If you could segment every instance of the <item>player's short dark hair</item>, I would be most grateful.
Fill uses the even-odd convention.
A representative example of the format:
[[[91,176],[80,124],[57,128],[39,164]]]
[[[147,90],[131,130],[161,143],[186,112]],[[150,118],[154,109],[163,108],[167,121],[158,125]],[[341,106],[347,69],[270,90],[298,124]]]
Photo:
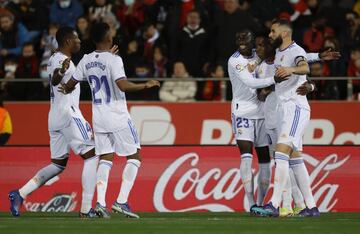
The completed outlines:
[[[272,22],[272,24],[279,24],[280,26],[284,26],[290,29],[290,30],[294,30],[293,29],[291,22],[289,20],[282,18],[277,18],[279,19],[274,19]]]
[[[56,39],[59,46],[60,47],[64,46],[66,41],[67,40],[72,37],[75,30],[71,27],[66,26],[64,27],[59,28],[57,32],[56,33]]]
[[[95,23],[92,28],[92,30],[91,37],[94,43],[97,44],[103,42],[107,34],[110,30],[110,26],[107,23],[103,22],[98,22],[100,23]]]

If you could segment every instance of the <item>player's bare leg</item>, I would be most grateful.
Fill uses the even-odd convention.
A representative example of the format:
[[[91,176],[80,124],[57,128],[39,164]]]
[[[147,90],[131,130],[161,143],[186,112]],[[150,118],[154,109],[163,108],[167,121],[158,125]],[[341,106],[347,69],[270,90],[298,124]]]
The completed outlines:
[[[48,181],[57,175],[63,172],[66,167],[68,159],[68,154],[59,157],[63,159],[52,159],[50,164],[43,168],[38,171],[33,178],[28,181],[23,187],[18,190],[14,190],[9,193],[10,207],[11,212],[13,216],[20,216],[20,209],[24,199],[30,194],[34,191],[39,188],[43,185]]]
[[[129,195],[134,183],[137,176],[138,170],[139,169],[141,165],[141,161],[140,150],[138,149],[136,153],[127,157],[127,161],[122,175],[122,182],[120,191],[117,199],[114,203],[112,207],[113,211],[115,212],[119,212],[124,214],[128,217],[135,218],[139,218],[139,216],[131,211],[131,209],[128,203],[128,199]]]
[[[237,144],[240,151],[241,157],[240,170],[240,174],[245,191],[246,196],[249,203],[250,211],[251,213],[252,207],[256,206],[254,199],[254,185],[252,169],[253,151],[253,142],[249,141],[241,140],[237,140]]]
[[[262,206],[264,202],[264,199],[270,185],[271,177],[271,170],[270,157],[269,148],[270,147],[267,146],[263,147],[256,147],[255,149],[257,153],[258,157],[259,168],[258,181],[258,182],[257,205]]]
[[[96,216],[95,212],[92,208],[92,202],[95,190],[97,175],[98,158],[95,153],[95,149],[93,148],[87,152],[81,155],[80,155],[84,160],[84,164],[82,174],[82,201],[80,211],[80,217],[83,218],[92,218]]]
[[[106,206],[106,202],[105,200],[108,182],[109,174],[113,164],[113,157],[114,157],[113,153],[108,153],[110,154],[104,154],[100,156],[99,167],[98,165],[97,176],[96,184],[97,190],[97,202],[95,210],[100,217],[106,218],[110,218],[110,213],[107,211]]]

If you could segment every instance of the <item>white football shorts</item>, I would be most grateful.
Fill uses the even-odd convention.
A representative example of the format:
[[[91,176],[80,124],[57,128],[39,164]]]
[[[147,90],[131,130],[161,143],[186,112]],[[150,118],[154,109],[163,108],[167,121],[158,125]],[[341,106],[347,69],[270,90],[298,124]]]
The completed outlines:
[[[82,115],[77,115],[72,117],[69,126],[63,129],[55,131],[49,131],[50,138],[50,142],[51,158],[54,159],[63,159],[67,157],[71,149],[75,154],[80,155],[84,154],[89,151],[95,147],[95,143],[94,143],[92,130],[90,124],[84,119]]]
[[[132,121],[129,118],[127,126],[120,130],[113,132],[95,132],[95,150],[97,155],[101,155],[111,153],[115,153],[120,156],[129,156],[135,154],[140,147],[140,141],[135,127]]]
[[[288,102],[282,103],[279,105],[278,116],[278,139],[277,143],[286,144],[293,148],[294,151],[302,151],[302,138],[304,134],[306,128],[310,120],[310,111],[301,107],[290,101]]]
[[[263,119],[249,119],[232,114],[232,124],[233,132],[235,136],[236,140],[242,140],[249,141],[253,142],[255,147],[261,147],[268,146],[268,140],[265,127],[265,120]]]

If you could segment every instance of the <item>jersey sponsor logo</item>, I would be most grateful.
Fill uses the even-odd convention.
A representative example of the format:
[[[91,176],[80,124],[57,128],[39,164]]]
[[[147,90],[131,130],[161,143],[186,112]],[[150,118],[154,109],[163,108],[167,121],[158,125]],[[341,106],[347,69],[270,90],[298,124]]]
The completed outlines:
[[[240,71],[244,70],[245,66],[240,64],[238,64],[235,66],[236,70]]]

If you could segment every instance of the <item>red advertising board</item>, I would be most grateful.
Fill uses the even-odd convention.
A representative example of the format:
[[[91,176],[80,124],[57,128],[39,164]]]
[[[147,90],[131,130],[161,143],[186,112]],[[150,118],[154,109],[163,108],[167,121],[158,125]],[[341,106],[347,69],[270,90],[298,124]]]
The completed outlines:
[[[134,122],[137,127],[140,138],[143,145],[230,145],[233,141],[233,137],[231,125],[230,103],[226,102],[171,103],[150,102],[146,103],[129,103],[129,110]],[[304,144],[321,145],[333,145],[353,144],[360,145],[360,125],[358,121],[358,116],[360,116],[360,102],[312,102],[311,105],[312,110],[310,123],[305,133],[304,140]],[[49,145],[49,138],[47,128],[47,119],[49,107],[49,103],[7,103],[6,106],[12,116],[14,132],[9,142],[10,145]],[[81,108],[85,118],[91,122],[91,103],[82,103]]]
[[[233,146],[149,146],[142,149],[143,162],[133,189],[130,195],[130,203],[135,211],[164,212],[197,211],[242,211],[248,208],[239,174],[240,157],[237,148]],[[360,188],[357,184],[360,180],[360,147],[354,146],[309,146],[304,149],[304,158],[311,177],[313,192],[319,208],[322,212],[360,212],[360,204],[358,200],[360,193]],[[71,155],[67,168],[64,173],[50,181],[43,187],[29,196],[24,203],[24,209],[31,211],[79,211],[81,196],[81,181],[82,161],[79,157]],[[9,205],[6,201],[8,191],[20,187],[37,172],[37,170],[49,163],[49,147],[2,147],[0,153],[0,211],[8,211]],[[120,187],[122,170],[124,165],[124,158],[117,157],[111,171],[107,195],[107,201],[108,207],[116,199]],[[257,177],[257,164],[254,159],[254,172]],[[268,196],[272,193],[270,189]]]

